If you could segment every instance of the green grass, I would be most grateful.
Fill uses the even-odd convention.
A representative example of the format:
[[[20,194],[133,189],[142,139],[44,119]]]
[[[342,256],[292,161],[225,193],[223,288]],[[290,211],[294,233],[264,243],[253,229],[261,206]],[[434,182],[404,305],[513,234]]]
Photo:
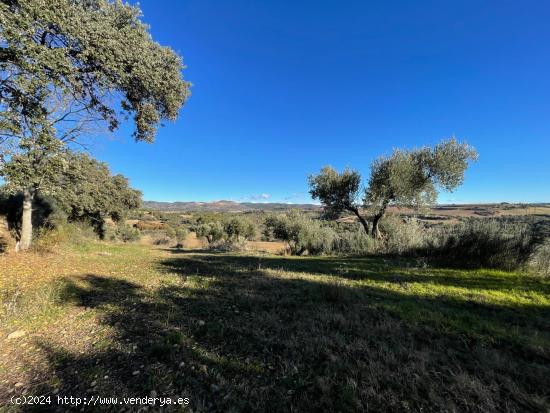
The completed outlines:
[[[550,281],[515,273],[486,270],[466,271],[424,267],[421,262],[381,258],[287,257],[155,250],[142,246],[93,244],[76,247],[83,273],[64,278],[53,321],[26,325],[22,315],[18,325],[39,332],[46,329],[71,330],[73,339],[60,343],[43,335],[39,344],[46,364],[27,367],[26,377],[42,376],[26,385],[27,394],[41,394],[57,390],[62,394],[130,395],[143,397],[154,389],[158,395],[189,397],[194,411],[490,411],[548,411],[550,407]],[[0,369],[0,382],[9,372]]]

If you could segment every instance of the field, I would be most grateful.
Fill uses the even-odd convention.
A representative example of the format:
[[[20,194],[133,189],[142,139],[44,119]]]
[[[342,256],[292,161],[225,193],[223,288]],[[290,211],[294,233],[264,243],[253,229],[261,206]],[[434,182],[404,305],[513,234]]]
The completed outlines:
[[[188,397],[191,403],[168,411],[359,411],[481,411],[485,412],[548,411],[550,404],[550,281],[515,272],[452,270],[426,267],[422,261],[382,258],[288,257],[257,253],[216,253],[200,250],[179,250],[159,246],[86,242],[54,254],[0,255],[2,314],[0,329],[0,404],[7,411],[30,410],[8,403],[13,395],[48,395],[120,397],[127,396]],[[119,407],[103,405],[102,410],[120,411]]]

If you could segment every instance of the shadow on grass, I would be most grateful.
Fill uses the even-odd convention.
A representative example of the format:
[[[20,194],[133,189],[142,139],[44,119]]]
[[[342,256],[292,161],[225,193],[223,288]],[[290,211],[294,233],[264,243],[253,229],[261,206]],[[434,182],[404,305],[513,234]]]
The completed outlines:
[[[206,253],[202,251],[167,249],[176,256],[180,254],[193,256],[191,260],[167,260],[167,264],[178,268],[184,266],[187,270],[196,263],[204,270],[216,271],[217,266],[235,268],[242,270],[268,269],[310,274],[318,274],[329,275],[352,280],[363,280],[380,281],[394,283],[429,283],[443,286],[473,289],[489,289],[506,292],[511,290],[522,291],[533,291],[543,294],[550,294],[550,282],[537,277],[511,273],[504,276],[494,276],[495,272],[490,270],[469,270],[434,268],[427,269],[418,267],[422,265],[422,260],[395,258],[384,256],[362,257],[291,257],[262,255],[256,256],[242,256],[238,255]]]
[[[400,273],[393,262],[376,259],[299,259],[182,253],[160,263],[161,271],[180,277],[178,283],[146,288],[136,282],[88,273],[79,283],[68,282],[63,297],[75,305],[92,310],[112,333],[110,337],[82,354],[60,350],[48,343],[40,343],[49,358],[50,371],[61,394],[146,396],[153,389],[161,396],[189,397],[194,411],[222,412],[235,411],[485,411],[543,411],[549,407],[549,389],[545,384],[550,376],[550,357],[547,334],[549,311],[547,307],[498,307],[444,297],[440,299],[410,296],[405,293],[409,281],[423,282],[422,276]],[[362,285],[355,287],[338,282],[338,278],[355,280],[364,278],[403,284],[403,293]],[[451,274],[427,277],[430,282],[458,284]],[[51,382],[33,389],[35,395],[54,390]],[[535,346],[534,336],[544,338],[543,345]],[[295,273],[272,275],[278,268]],[[475,286],[478,281],[468,279],[463,287]],[[337,274],[330,280],[313,274]]]

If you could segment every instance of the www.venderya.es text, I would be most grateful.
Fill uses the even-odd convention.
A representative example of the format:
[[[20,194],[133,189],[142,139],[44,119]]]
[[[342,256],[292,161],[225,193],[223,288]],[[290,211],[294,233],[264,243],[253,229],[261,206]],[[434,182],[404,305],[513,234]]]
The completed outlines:
[[[70,406],[90,406],[113,405],[122,405],[165,406],[188,405],[190,401],[188,397],[104,397],[93,395],[85,397],[63,396],[59,395],[55,396],[47,395],[42,396],[13,396],[10,401],[15,405],[47,405]]]

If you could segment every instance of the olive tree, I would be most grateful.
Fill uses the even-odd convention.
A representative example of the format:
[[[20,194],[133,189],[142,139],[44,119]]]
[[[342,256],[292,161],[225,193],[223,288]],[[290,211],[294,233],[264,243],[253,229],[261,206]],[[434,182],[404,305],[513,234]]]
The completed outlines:
[[[368,234],[369,230],[368,221],[360,214],[360,202],[361,176],[357,171],[346,169],[341,173],[329,166],[322,168],[318,175],[310,175],[308,179],[312,198],[320,200],[324,207],[326,215],[332,217],[337,217],[346,211],[354,214]]]
[[[474,148],[465,143],[460,143],[455,138],[442,141],[433,148],[426,147],[412,150],[395,149],[391,156],[378,158],[372,163],[370,176],[364,199],[364,204],[372,213],[372,229],[371,233],[373,237],[380,237],[379,224],[389,205],[405,206],[416,208],[436,203],[439,190],[452,191],[463,183],[465,172],[470,162],[477,160],[478,155]]]
[[[196,236],[206,238],[209,246],[211,247],[217,242],[223,239],[224,235],[224,227],[220,221],[215,221],[201,224],[195,227]]]
[[[146,26],[140,20],[140,8],[118,1],[102,0],[0,0],[0,175],[6,180],[11,191],[23,192],[23,212],[20,246],[23,250],[30,246],[32,234],[32,206],[35,193],[52,191],[50,175],[58,172],[60,155],[68,148],[82,143],[82,138],[106,129],[114,132],[122,121],[131,117],[135,126],[133,137],[138,141],[153,142],[158,126],[163,119],[174,120],[189,93],[189,85],[181,77],[182,62],[179,56],[169,48],[161,46],[152,39]],[[23,168],[9,166],[12,161]]]
[[[256,232],[256,228],[254,226],[250,221],[240,218],[233,218],[224,223],[224,231],[229,241],[237,240],[242,239],[249,239],[255,236]]]
[[[396,149],[390,156],[377,158],[372,164],[368,185],[364,192],[362,203],[358,200],[361,183],[361,177],[358,172],[347,169],[340,173],[330,167],[324,167],[319,174],[309,177],[310,193],[314,199],[319,199],[329,214],[338,215],[345,211],[352,212],[359,220],[367,233],[374,237],[380,237],[379,224],[389,205],[408,206],[414,208],[435,203],[439,190],[452,191],[463,182],[465,172],[470,162],[477,160],[477,153],[473,147],[452,138],[443,141],[432,148],[427,147],[411,150]],[[360,214],[360,206],[370,211],[371,231],[366,219]]]

